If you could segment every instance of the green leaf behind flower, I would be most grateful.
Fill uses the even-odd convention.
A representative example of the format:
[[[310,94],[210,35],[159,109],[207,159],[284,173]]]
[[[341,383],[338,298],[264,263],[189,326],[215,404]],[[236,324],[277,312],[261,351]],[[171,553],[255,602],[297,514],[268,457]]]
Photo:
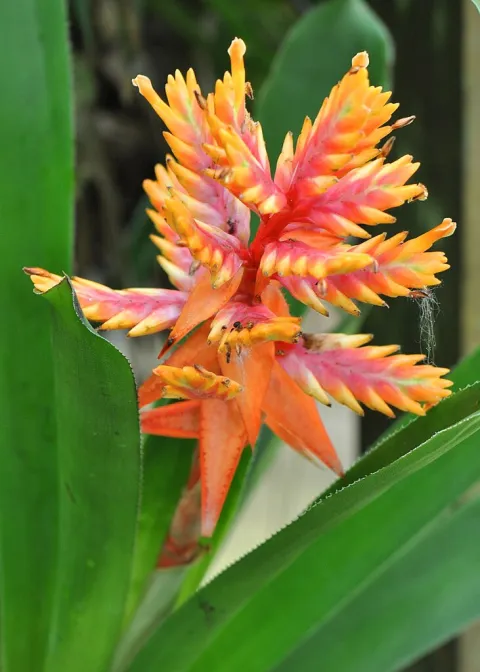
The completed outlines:
[[[55,553],[51,559],[54,572],[52,587],[41,586],[42,594],[51,604],[48,647],[44,669],[50,672],[100,672],[107,669],[121,631],[132,568],[137,517],[140,495],[141,465],[140,440],[135,380],[129,363],[119,351],[91,328],[82,315],[69,281],[65,279],[36,301],[51,302],[52,345],[54,354],[54,381],[55,437],[48,449],[48,459],[55,471],[55,485],[45,496],[52,514],[50,525],[56,539]],[[15,670],[40,669],[39,658],[32,668],[15,668]]]
[[[3,672],[29,672],[37,669],[45,654],[55,570],[56,526],[56,504],[53,495],[57,486],[55,470],[55,423],[53,361],[48,303],[33,296],[31,283],[21,271],[24,265],[70,270],[73,233],[73,142],[70,64],[67,39],[66,3],[61,0],[16,0],[0,3],[0,26],[2,99],[0,106],[0,215],[2,260],[0,266],[0,311],[2,322],[0,334],[0,667]]]

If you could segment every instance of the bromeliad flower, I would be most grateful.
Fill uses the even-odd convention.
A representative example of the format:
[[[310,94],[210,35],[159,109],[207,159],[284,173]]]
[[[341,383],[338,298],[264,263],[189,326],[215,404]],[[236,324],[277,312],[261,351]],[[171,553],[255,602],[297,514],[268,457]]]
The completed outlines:
[[[439,284],[436,274],[449,268],[444,253],[428,251],[435,241],[452,234],[456,226],[450,219],[417,238],[407,239],[407,234],[370,236],[370,227],[395,221],[389,210],[427,195],[424,185],[408,183],[419,166],[409,155],[389,163],[387,159],[392,142],[377,146],[390,133],[412,121],[412,117],[390,122],[397,105],[389,102],[390,94],[368,84],[367,53],[355,55],[351,68],[325,100],[313,124],[307,117],[296,143],[288,133],[272,177],[260,124],[253,121],[245,108],[245,95],[252,93],[244,72],[245,43],[236,38],[230,47],[231,71],[215,84],[215,91],[204,98],[192,70],[168,78],[165,101],[156,93],[147,77],[139,76],[133,82],[168,127],[165,137],[173,153],[144,186],[154,208],[148,211],[157,232],[151,238],[160,251],[158,259],[176,289],[130,289],[118,291],[77,277],[72,280],[85,315],[104,329],[128,329],[131,337],[171,328],[160,363],[138,392],[141,408],[164,397],[180,401],[141,412],[144,433],[198,439],[198,459],[173,524],[162,564],[175,564],[191,554],[199,529],[194,512],[201,491],[201,533],[208,538],[214,530],[241,454],[247,444],[254,448],[262,421],[295,450],[341,474],[342,468],[317,412],[316,400],[328,405],[331,397],[362,415],[362,405],[393,417],[392,407],[420,415],[449,394],[450,382],[441,377],[449,370],[421,364],[422,355],[396,355],[397,346],[370,346],[371,335],[302,334],[300,319],[290,315],[284,291],[326,316],[328,303],[358,315],[357,301],[384,306],[384,297],[409,296],[412,291]],[[37,290],[46,291],[60,278],[42,269],[28,269]],[[250,240],[250,210],[261,218],[258,233]]]

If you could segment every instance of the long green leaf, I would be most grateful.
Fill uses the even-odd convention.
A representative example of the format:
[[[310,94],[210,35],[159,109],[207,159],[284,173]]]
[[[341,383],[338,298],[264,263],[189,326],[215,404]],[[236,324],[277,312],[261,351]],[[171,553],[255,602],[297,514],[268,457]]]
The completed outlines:
[[[141,507],[139,513],[135,549],[135,557],[131,581],[127,620],[136,606],[144,590],[146,582],[154,570],[161,548],[190,472],[195,444],[193,440],[171,440],[155,436],[145,436],[143,447],[143,457],[144,477],[142,487]]]
[[[132,565],[140,487],[140,439],[135,382],[129,363],[120,352],[93,330],[81,315],[68,280],[64,280],[44,295],[52,307],[52,341],[54,356],[54,379],[56,439],[48,448],[49,460],[56,468],[56,484],[48,496],[56,513],[50,524],[58,529],[54,582],[53,604],[45,669],[49,672],[104,672],[110,662],[122,626]],[[40,668],[38,660],[32,669]]]
[[[391,567],[407,548],[423,535],[480,477],[480,412],[439,433],[399,460],[325,500],[235,565],[199,593],[160,627],[130,668],[131,672],[154,672],[160,663],[164,671],[198,672],[207,669],[213,672],[227,669],[232,672],[247,668],[255,672],[271,670],[293,651],[300,650],[307,632],[320,641],[330,619],[339,614],[358,588],[373,582],[385,568]],[[459,625],[458,612],[452,612],[453,616],[441,634],[455,632]],[[425,638],[415,644],[415,653],[423,651],[432,640]],[[408,640],[403,655],[408,656],[414,645]],[[374,592],[366,597],[371,603],[380,597]],[[340,632],[337,639],[339,647],[346,644]],[[316,661],[317,667],[322,646],[318,644]],[[413,615],[416,605],[412,602],[410,606]],[[435,562],[443,560],[435,555]]]
[[[250,451],[245,450],[237,469],[213,537],[209,541],[202,556],[190,566],[186,565],[169,569],[162,569],[150,575],[150,581],[142,601],[120,643],[115,659],[114,672],[123,672],[158,624],[174,609],[187,600],[198,588],[229,530],[236,513],[242,493],[245,476],[251,457]],[[170,522],[163,514],[159,516],[158,512],[163,511],[173,502],[171,485],[165,483],[173,469],[165,464],[166,477],[161,478],[158,468],[161,462],[156,460],[153,477],[148,472],[148,464],[145,464],[145,477],[151,493],[142,508],[140,520],[144,519],[140,526],[139,537],[144,537],[143,550],[136,553],[137,569],[143,565],[143,571],[148,570],[145,561],[153,549],[157,554],[159,535],[166,531],[164,523]],[[173,453],[177,449],[166,441],[160,448]],[[160,486],[159,479],[164,483],[162,487],[153,492],[154,483]],[[158,529],[151,524],[158,521]],[[154,440],[158,437],[147,437]]]
[[[462,359],[460,361],[451,372],[448,377],[454,382],[453,390],[455,391],[459,390],[480,380],[480,346],[477,349]]]
[[[136,534],[134,559],[125,619],[126,628],[117,648],[113,669],[117,671],[124,670],[154,627],[158,623],[170,612],[174,605],[188,568],[182,566],[170,569],[155,570],[158,558],[190,471],[196,442],[192,440],[171,439],[149,435],[144,437],[143,446],[143,473],[142,494]]]
[[[317,672],[320,651],[321,669],[328,672],[392,672],[403,668],[419,656],[460,632],[478,617],[480,598],[480,545],[478,541],[478,528],[480,517],[480,498],[470,502],[459,502],[444,513],[435,524],[429,525],[374,572],[371,582],[358,586],[348,604],[343,604],[325,625],[319,637],[312,633],[299,649],[274,668],[276,672],[289,672],[297,668],[305,672]]]
[[[56,546],[55,508],[51,493],[57,488],[51,449],[55,442],[53,370],[48,305],[34,296],[21,268],[26,265],[69,271],[73,226],[73,146],[71,90],[64,0],[16,0],[0,3],[0,25],[2,100],[0,107],[0,209],[2,262],[0,266],[0,313],[2,317],[0,344],[0,635],[1,646],[0,667],[4,672],[28,672],[38,669],[45,652]]]

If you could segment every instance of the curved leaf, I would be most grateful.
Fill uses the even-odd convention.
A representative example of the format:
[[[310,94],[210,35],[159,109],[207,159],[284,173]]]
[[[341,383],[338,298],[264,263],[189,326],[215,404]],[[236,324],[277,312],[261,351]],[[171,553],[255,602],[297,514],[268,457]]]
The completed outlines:
[[[274,668],[277,672],[289,672],[293,669],[317,672],[320,651],[322,669],[326,672],[391,672],[402,669],[416,658],[458,633],[478,618],[480,597],[478,525],[480,518],[480,498],[470,502],[463,502],[445,512],[435,525],[428,526],[407,546],[399,549],[398,555],[378,571],[370,584],[359,587],[350,603],[346,605],[325,624],[320,640],[312,635],[301,648]],[[339,638],[348,645],[339,645]]]
[[[163,437],[149,435],[144,437],[143,448],[143,467],[144,473],[141,502],[138,518],[134,562],[131,581],[127,620],[137,605],[148,579],[153,572],[162,546],[189,474],[196,442],[188,439],[177,439],[173,440]]]
[[[55,550],[55,505],[51,495],[56,486],[55,463],[51,453],[55,435],[53,404],[53,357],[51,347],[48,305],[34,296],[20,269],[26,265],[69,270],[73,233],[73,143],[71,87],[67,37],[66,6],[63,0],[18,0],[0,4],[0,25],[2,100],[0,107],[0,209],[2,261],[0,267],[0,313],[2,317],[0,336],[0,612],[0,668],[5,672],[21,672],[37,669],[45,653],[54,567],[52,560]]]
[[[56,485],[48,494],[50,508],[56,512],[49,524],[56,530],[57,546],[48,651],[44,667],[48,672],[81,671],[100,672],[108,668],[122,625],[133,556],[140,487],[140,439],[135,382],[129,363],[121,353],[91,328],[81,315],[69,281],[65,279],[44,295],[52,307],[52,341],[54,356],[54,384],[56,441],[48,447],[48,459],[56,469]],[[41,667],[38,659],[33,669]]]

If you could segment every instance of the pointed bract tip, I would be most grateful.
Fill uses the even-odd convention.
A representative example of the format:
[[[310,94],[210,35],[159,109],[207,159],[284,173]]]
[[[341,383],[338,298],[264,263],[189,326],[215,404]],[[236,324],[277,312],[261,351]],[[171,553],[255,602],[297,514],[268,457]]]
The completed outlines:
[[[442,237],[448,237],[452,235],[455,231],[457,227],[457,224],[450,218],[445,218],[440,226],[442,231],[444,232]]]
[[[136,77],[132,79],[132,83],[134,87],[141,89],[143,85],[144,86],[151,86],[151,82],[149,78],[143,75],[137,75]]]
[[[235,37],[232,41],[228,51],[229,56],[238,56],[242,57],[246,52],[246,45],[244,41],[240,38]]]
[[[30,276],[35,275],[49,277],[49,274],[44,269],[36,267],[23,267],[22,269],[24,273]]]
[[[402,118],[398,120],[392,124],[392,130],[397,130],[405,127],[411,124],[416,119],[416,115],[410,115],[410,116],[403,118]]]
[[[356,73],[360,69],[367,68],[369,64],[369,57],[367,52],[363,51],[356,54],[352,59],[352,67],[350,72]]]

